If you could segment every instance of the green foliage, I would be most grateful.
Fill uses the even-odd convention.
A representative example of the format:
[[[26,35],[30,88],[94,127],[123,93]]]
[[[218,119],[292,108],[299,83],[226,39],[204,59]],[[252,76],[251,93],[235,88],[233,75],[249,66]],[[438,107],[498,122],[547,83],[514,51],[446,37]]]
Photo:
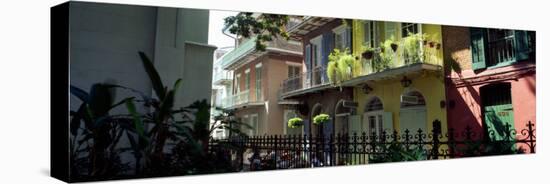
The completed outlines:
[[[206,100],[197,101],[186,107],[174,108],[175,97],[181,84],[181,80],[177,80],[171,89],[164,86],[153,64],[144,53],[140,52],[141,61],[150,79],[157,98],[152,98],[137,90],[118,85],[98,83],[92,86],[89,93],[75,86],[70,86],[70,93],[80,99],[82,103],[77,111],[71,111],[71,120],[70,124],[71,134],[71,177],[77,181],[137,177],[178,175],[232,171],[227,159],[208,151],[212,132],[216,128],[228,129],[232,132],[242,134],[239,130],[232,127],[238,126],[239,122],[235,121],[231,113],[222,113],[217,119],[216,127],[210,127],[210,106]],[[127,90],[135,95],[114,103],[115,95],[115,89]],[[134,155],[135,159],[135,166],[131,166],[121,161],[120,155],[126,153]],[[109,111],[125,103],[128,114],[111,114]],[[121,144],[120,141],[123,136],[128,140],[129,145]],[[137,109],[149,109],[143,113]],[[171,147],[171,151],[165,150]]]
[[[470,142],[466,142],[465,146],[461,146],[456,148],[458,152],[463,154],[463,156],[468,157],[480,156],[501,155],[514,154],[518,154],[525,153],[525,149],[516,147],[516,142],[512,141],[500,141],[486,142],[486,143],[479,141],[472,141]]]
[[[405,61],[409,63],[417,63],[424,59],[423,57],[423,53],[420,49],[423,42],[426,40],[427,34],[423,34],[419,33],[416,34],[408,33],[408,36],[404,38],[403,47],[404,45],[404,51]]]
[[[392,44],[396,44],[396,43],[393,37],[390,39],[386,40],[380,44],[381,46],[381,51],[379,54],[380,60],[378,61],[374,61],[372,64],[374,70],[378,72],[387,69],[391,66],[391,63],[396,55],[397,52],[392,49]]]
[[[297,128],[303,126],[303,120],[301,118],[297,117],[293,118],[292,118],[288,120],[288,127],[291,128]]]
[[[395,162],[410,161],[427,160],[427,155],[425,151],[419,147],[417,147],[410,149],[406,149],[404,145],[400,143],[394,142],[388,145],[380,144],[376,146],[382,150],[381,153],[373,154],[369,155],[369,163],[374,163]]]
[[[338,73],[338,68],[336,62],[329,62],[327,65],[327,74],[328,78],[331,83],[335,83],[336,79],[342,78],[341,77],[339,71]]]
[[[114,103],[115,95],[112,85],[100,83],[92,85],[89,93],[75,86],[70,85],[70,93],[81,100],[82,102],[77,111],[71,111],[71,119],[70,124],[71,140],[70,155],[71,171],[75,176],[84,175],[101,179],[108,179],[123,173],[129,166],[121,161],[118,154],[122,151],[114,147],[120,142],[122,134],[132,131],[130,127],[131,123],[128,118],[121,117],[110,115],[109,111],[114,108],[133,98],[126,98],[119,102]]]
[[[313,123],[317,125],[320,125],[321,124],[329,121],[330,117],[328,114],[320,114],[314,117],[314,121]]]
[[[224,19],[226,28],[227,26],[230,33],[246,38],[250,38],[252,36],[257,36],[256,45],[256,49],[261,51],[265,51],[266,47],[265,41],[270,41],[279,36],[287,40],[289,37],[285,27],[289,20],[289,15],[266,14],[262,14],[258,17],[254,17],[253,13],[247,12],[245,13],[240,13],[234,16],[229,16]]]
[[[327,66],[327,74],[330,82],[334,84],[338,84],[342,82],[350,79],[354,76],[356,72],[361,72],[361,66],[360,64],[350,52],[348,48],[342,52],[338,49],[334,49],[329,56],[329,62]]]

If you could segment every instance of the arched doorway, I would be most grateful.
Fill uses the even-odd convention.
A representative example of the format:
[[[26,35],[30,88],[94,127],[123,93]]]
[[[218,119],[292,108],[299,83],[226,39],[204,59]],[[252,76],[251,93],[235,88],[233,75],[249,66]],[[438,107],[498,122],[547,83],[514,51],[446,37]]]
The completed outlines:
[[[383,117],[384,113],[383,108],[383,104],[380,98],[376,97],[371,97],[366,104],[365,110],[362,123],[361,129],[364,131],[366,130],[369,135],[379,135],[382,133],[383,129]],[[387,131],[391,131],[393,130],[389,130]]]
[[[409,134],[415,134],[420,129],[425,133],[427,129],[427,121],[426,104],[424,96],[419,92],[415,90],[404,93],[401,97],[400,118],[399,124],[400,122],[400,130],[403,135],[405,130],[409,130]]]
[[[314,105],[311,112],[310,121],[310,127],[311,135],[316,136],[318,136],[322,134],[323,132],[323,125],[315,125],[313,122],[314,117],[322,113],[323,111],[323,106],[319,103],[318,103]]]
[[[349,108],[344,107],[344,100],[340,100],[336,105],[335,109],[334,132],[336,134],[345,134],[349,133],[349,117],[351,113]]]

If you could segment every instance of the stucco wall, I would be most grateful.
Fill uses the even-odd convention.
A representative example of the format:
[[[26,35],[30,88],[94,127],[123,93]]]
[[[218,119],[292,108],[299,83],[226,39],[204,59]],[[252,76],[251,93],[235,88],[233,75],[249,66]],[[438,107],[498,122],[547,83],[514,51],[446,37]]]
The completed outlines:
[[[155,42],[156,20],[157,9],[152,7],[76,2],[70,3],[70,47],[70,84],[88,91],[93,83],[104,82],[113,83],[130,87],[141,91],[148,95],[151,95],[151,83],[141,63],[138,53],[138,51],[142,51],[151,57],[155,50]],[[81,101],[71,95],[70,100],[70,109],[76,109],[80,106]],[[117,90],[117,100],[134,94],[121,90]],[[122,107],[116,110],[123,111]]]
[[[288,66],[286,62],[291,62],[296,63],[301,62],[301,57],[272,55],[271,54],[269,62],[267,62],[267,72],[265,72],[266,77],[264,82],[267,87],[265,91],[266,97],[268,101],[266,105],[268,114],[267,120],[268,124],[266,132],[277,134],[284,134],[284,127],[286,124],[284,121],[284,110],[283,105],[278,104],[279,99],[278,92],[281,86],[283,80],[287,79],[288,75]]]

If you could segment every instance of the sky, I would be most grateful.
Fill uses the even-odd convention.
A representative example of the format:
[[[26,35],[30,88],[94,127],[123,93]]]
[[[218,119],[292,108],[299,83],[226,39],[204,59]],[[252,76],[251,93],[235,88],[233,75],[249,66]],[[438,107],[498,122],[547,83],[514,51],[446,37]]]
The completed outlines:
[[[210,10],[209,21],[209,29],[208,42],[210,45],[214,45],[218,47],[234,46],[234,40],[231,38],[223,34],[221,31],[223,29],[224,23],[224,18],[230,16],[236,15],[239,12]]]

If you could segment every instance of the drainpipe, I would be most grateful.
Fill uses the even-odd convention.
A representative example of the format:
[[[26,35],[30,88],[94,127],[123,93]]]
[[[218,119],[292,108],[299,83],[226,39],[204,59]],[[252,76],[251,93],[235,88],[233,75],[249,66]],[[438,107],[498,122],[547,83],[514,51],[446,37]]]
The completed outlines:
[[[226,27],[222,29],[222,34],[223,34],[233,39],[234,39],[234,48],[237,48],[238,44],[238,40],[236,36],[232,36],[232,35],[227,33],[226,31],[227,31],[229,27]]]

